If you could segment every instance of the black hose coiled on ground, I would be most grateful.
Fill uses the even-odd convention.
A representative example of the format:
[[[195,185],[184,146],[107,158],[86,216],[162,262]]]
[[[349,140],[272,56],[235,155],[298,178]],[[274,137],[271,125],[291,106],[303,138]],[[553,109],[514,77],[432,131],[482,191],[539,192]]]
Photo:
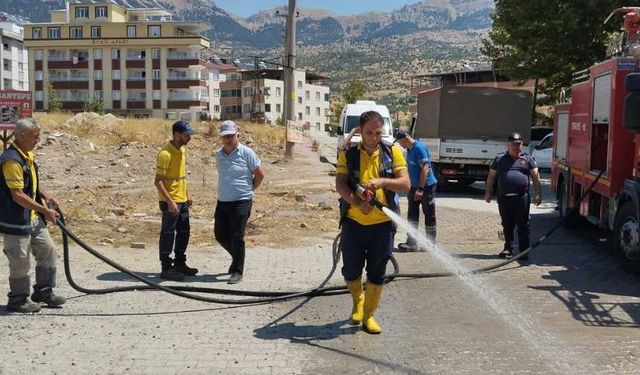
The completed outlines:
[[[78,237],[66,227],[64,216],[60,208],[55,208],[60,216],[56,223],[61,229],[63,240],[63,259],[66,279],[72,288],[82,293],[89,294],[106,294],[119,292],[153,290],[160,290],[180,297],[211,303],[239,305],[277,302],[304,297],[314,297],[322,295],[336,295],[349,293],[346,286],[337,286],[329,287],[325,286],[334,274],[337,268],[341,253],[341,232],[336,236],[332,245],[333,264],[329,273],[319,286],[313,289],[305,291],[282,292],[266,291],[255,291],[185,286],[165,286],[151,281],[139,275],[98,252]],[[89,253],[119,271],[141,282],[146,285],[140,285],[94,289],[82,287],[76,283],[72,276],[71,271],[69,253],[69,238]],[[500,262],[494,265],[470,270],[469,274],[485,273],[505,266],[525,256],[545,240],[563,224],[564,220],[561,220],[527,249],[511,259]],[[456,276],[455,272],[415,273],[400,273],[397,260],[391,255],[390,260],[394,269],[393,273],[385,276],[385,284],[403,278],[407,279],[445,277]],[[200,293],[225,295],[246,296],[254,298],[237,299],[217,298],[198,295],[193,293]],[[604,173],[603,169],[576,203],[576,207],[584,199]]]

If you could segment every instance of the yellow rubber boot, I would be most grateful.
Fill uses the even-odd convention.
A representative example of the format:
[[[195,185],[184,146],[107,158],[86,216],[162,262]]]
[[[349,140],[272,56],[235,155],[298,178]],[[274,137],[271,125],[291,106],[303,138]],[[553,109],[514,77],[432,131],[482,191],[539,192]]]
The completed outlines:
[[[374,314],[378,306],[383,288],[383,285],[378,285],[369,283],[366,288],[365,295],[364,309],[363,324],[363,329],[368,333],[373,334],[377,334],[381,333],[382,329],[374,319]]]
[[[351,316],[351,321],[353,325],[358,325],[362,322],[364,311],[363,313],[365,297],[363,291],[362,279],[361,277],[351,282],[347,282],[347,286],[351,294],[353,302],[353,306]]]

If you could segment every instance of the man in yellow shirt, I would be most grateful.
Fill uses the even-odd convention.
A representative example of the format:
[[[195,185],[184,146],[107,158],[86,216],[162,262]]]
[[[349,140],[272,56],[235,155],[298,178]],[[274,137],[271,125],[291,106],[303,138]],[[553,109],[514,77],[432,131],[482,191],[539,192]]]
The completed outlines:
[[[193,203],[187,187],[186,164],[186,146],[195,132],[188,122],[180,120],[172,125],[172,140],[158,153],[156,163],[156,175],[154,184],[158,192],[160,209],[162,213],[162,220],[159,244],[159,254],[161,265],[161,271],[160,278],[168,280],[179,281],[183,280],[185,275],[190,276],[197,274],[198,270],[186,265],[186,252],[190,235],[189,208]],[[176,259],[170,258],[173,250]]]
[[[396,146],[383,143],[382,138],[383,119],[380,114],[374,111],[361,113],[359,124],[362,141],[346,151],[341,151],[338,158],[336,180],[336,190],[340,194],[343,211],[348,206],[341,221],[342,229],[341,245],[343,261],[342,273],[352,296],[353,304],[351,319],[353,324],[362,324],[366,332],[376,334],[381,332],[381,328],[373,317],[379,302],[383,286],[385,270],[393,247],[395,227],[388,216],[378,208],[373,206],[356,193],[357,186],[361,185],[381,202],[397,212],[398,204],[397,192],[407,192],[411,188],[405,160],[401,150]],[[368,285],[363,293],[362,272],[366,262]]]
[[[56,251],[45,222],[55,223],[58,216],[57,212],[47,206],[56,207],[57,202],[44,193],[39,186],[38,167],[32,151],[40,139],[40,126],[33,118],[17,120],[15,131],[15,141],[0,156],[2,171],[0,175],[0,231],[3,235],[4,250],[9,262],[9,281],[10,289],[7,309],[14,312],[29,313],[40,311],[39,303],[44,303],[50,306],[59,306],[65,303],[66,299],[53,293],[53,288],[56,284]],[[29,300],[30,278],[30,252],[36,260],[36,283],[33,287],[34,291]]]

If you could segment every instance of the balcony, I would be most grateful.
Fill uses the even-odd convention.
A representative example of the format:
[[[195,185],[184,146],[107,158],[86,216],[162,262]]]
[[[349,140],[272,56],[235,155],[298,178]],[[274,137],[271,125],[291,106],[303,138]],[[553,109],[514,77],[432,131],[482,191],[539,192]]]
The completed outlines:
[[[146,87],[146,83],[144,79],[140,80],[127,80],[126,83],[126,88],[131,89],[143,89]]]
[[[169,78],[167,81],[167,87],[171,89],[187,89],[191,87],[207,87],[207,82],[202,80],[196,79],[173,79]]]
[[[200,53],[198,52],[186,51],[169,51],[167,55],[167,59],[178,60],[191,60],[195,59],[199,60],[200,58]]]
[[[204,101],[196,100],[168,100],[167,105],[168,109],[188,109],[195,106],[201,107],[205,107],[205,109],[208,105],[208,102]]]
[[[48,69],[88,69],[88,60],[82,60],[78,58],[71,58],[73,59],[57,60],[49,60],[47,64]]]

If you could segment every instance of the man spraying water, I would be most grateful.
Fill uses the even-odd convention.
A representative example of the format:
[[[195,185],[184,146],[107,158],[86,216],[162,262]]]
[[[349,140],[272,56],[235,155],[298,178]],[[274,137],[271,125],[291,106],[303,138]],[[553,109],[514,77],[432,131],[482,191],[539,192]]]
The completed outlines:
[[[361,113],[359,125],[363,141],[339,153],[336,171],[336,189],[341,197],[342,254],[343,258],[342,272],[353,299],[353,306],[351,320],[353,324],[363,324],[363,328],[367,333],[377,334],[383,331],[374,318],[374,313],[378,306],[382,291],[385,271],[394,243],[395,228],[391,220],[378,206],[384,205],[398,212],[398,199],[397,192],[408,192],[410,184],[405,160],[399,148],[382,142],[383,119],[380,114],[374,111]],[[366,289],[363,293],[362,272],[366,264],[368,283]],[[372,193],[371,199],[365,197]]]

